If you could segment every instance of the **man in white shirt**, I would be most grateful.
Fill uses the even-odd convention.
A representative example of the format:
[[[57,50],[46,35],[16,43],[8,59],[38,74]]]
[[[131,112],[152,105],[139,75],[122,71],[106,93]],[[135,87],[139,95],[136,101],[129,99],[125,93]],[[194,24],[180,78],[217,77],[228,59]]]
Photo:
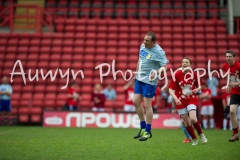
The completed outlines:
[[[6,111],[6,113],[8,120],[9,125],[12,125],[11,108],[11,101],[10,101],[11,99],[12,89],[11,85],[8,84],[8,81],[6,76],[5,75],[2,79],[2,84],[0,86],[0,125],[3,125],[4,123],[4,111]]]

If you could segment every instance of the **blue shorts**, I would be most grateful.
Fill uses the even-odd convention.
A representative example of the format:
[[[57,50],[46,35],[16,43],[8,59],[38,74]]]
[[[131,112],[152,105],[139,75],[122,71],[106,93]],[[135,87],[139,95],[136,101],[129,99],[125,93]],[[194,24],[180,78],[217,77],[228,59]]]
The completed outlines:
[[[70,111],[74,111],[77,110],[77,106],[74,106],[70,105],[69,108]]]
[[[147,98],[152,98],[154,97],[156,93],[156,89],[157,85],[152,85],[136,80],[134,90],[134,94],[140,94]]]
[[[0,112],[1,112],[5,111],[10,112],[11,110],[10,100],[0,100],[1,101],[0,106]]]

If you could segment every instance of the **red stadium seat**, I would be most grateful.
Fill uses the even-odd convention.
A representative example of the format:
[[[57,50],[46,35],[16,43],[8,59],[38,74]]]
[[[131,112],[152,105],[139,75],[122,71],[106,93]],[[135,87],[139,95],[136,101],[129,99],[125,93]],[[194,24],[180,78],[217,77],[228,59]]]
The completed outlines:
[[[29,115],[25,114],[19,114],[18,119],[19,122],[22,123],[28,123],[29,121]]]
[[[14,106],[18,106],[18,103],[20,102],[16,101],[11,101],[11,108],[12,106],[11,111],[11,115],[17,115],[18,117],[18,108]]]
[[[93,92],[93,88],[91,86],[85,85],[87,86],[83,86],[81,89],[82,92],[85,93],[92,93]]]
[[[55,54],[59,54],[59,56],[56,57],[60,57],[60,54],[62,52],[62,48],[58,46],[55,46],[51,48],[51,52]]]
[[[42,115],[40,114],[32,114],[30,118],[31,123],[41,123],[42,121]]]
[[[39,53],[39,47],[37,46],[32,46],[29,48],[29,52],[32,53]]]
[[[182,39],[187,40],[193,41],[194,37],[192,33],[187,33],[182,36],[184,37],[178,40],[184,40]]]
[[[176,47],[182,47],[183,46],[183,42],[179,40],[177,41],[173,41],[173,46]]]
[[[225,35],[225,40],[227,36],[228,41],[229,40],[237,40],[239,36],[240,35],[234,34],[230,34],[226,36],[226,34],[222,34],[220,35]]]
[[[218,26],[220,27],[216,27],[216,32],[219,33],[225,33],[226,35],[227,30],[226,32],[226,27],[224,26],[225,27]]]
[[[215,33],[209,33],[208,35],[207,33],[205,39],[208,40],[214,40],[215,42],[216,38]]]
[[[78,62],[79,61],[75,61],[71,64],[73,65],[71,66],[73,70],[78,69],[78,70],[82,69],[82,63]]]
[[[216,47],[216,45],[217,45],[215,40],[209,40],[207,41],[206,41],[205,45],[207,48],[212,47]]]
[[[204,48],[200,47],[201,48],[196,48],[195,50],[195,54],[198,55],[204,55],[206,52]]]
[[[205,32],[206,34],[210,33],[214,33],[215,32],[215,28],[211,26],[206,26],[205,28]]]
[[[75,31],[75,25],[68,25],[70,24],[66,25],[65,30],[66,32],[70,33],[74,33]]]
[[[72,54],[73,52],[73,48],[71,47],[64,47],[62,50],[63,54]],[[72,40],[71,42],[73,42]]]
[[[28,62],[26,66],[28,67],[26,68],[33,69],[37,68],[37,61],[34,61],[32,60]]]
[[[8,42],[7,38],[3,38],[1,39],[0,40],[0,45],[5,45],[6,46]]]
[[[51,58],[56,60],[57,61],[53,61],[49,62],[49,68],[50,70],[54,69],[59,68],[60,64],[59,60],[60,60],[60,56],[59,59],[57,59],[58,58],[54,56],[56,55],[52,55],[53,58]],[[60,55],[57,55],[55,56],[59,56]],[[55,72],[54,70],[53,72]]]
[[[240,46],[237,40],[229,40],[228,43],[228,48],[236,48]]]
[[[228,46],[226,40],[218,40],[217,42],[217,46],[220,47],[228,48],[226,47]]]
[[[5,60],[15,60],[16,58],[16,53],[9,53],[5,55]]]
[[[55,39],[52,41],[52,45],[55,46],[61,46],[62,44],[62,39]]]
[[[33,39],[30,41],[30,45],[33,46],[40,46],[41,45],[40,40],[41,39]]]
[[[11,39],[8,41],[8,45],[15,46],[17,46],[19,42],[18,39]]]
[[[30,40],[25,38],[23,38],[19,41],[19,45],[22,46],[28,46],[30,44]]]
[[[24,114],[28,115],[30,112],[30,108],[28,107],[20,107],[19,110],[19,114]]]
[[[44,84],[38,84],[34,87],[34,91],[35,93],[44,93],[45,92],[45,88],[47,87]],[[36,99],[38,99],[38,97]],[[35,98],[35,97],[34,97]]]
[[[205,42],[203,41],[198,40],[200,41],[195,41],[195,47],[205,47]]]
[[[19,90],[18,86],[20,85],[14,85],[13,88],[14,92],[17,92],[13,94],[12,93],[11,99],[14,100],[20,100],[21,95],[19,94],[21,93],[17,93],[21,91],[21,87]]]
[[[41,43],[42,46],[51,46],[52,44],[52,40],[48,38],[46,38],[42,40]]]
[[[28,49],[30,49],[26,46],[21,46],[21,43],[18,49],[18,51],[21,55],[21,53],[26,53],[24,54],[28,53]]]
[[[218,54],[217,53],[217,51],[215,47],[213,48],[208,48],[206,49],[206,53],[214,55]]]
[[[93,77],[94,73],[92,69],[84,69],[84,76],[89,77]]]
[[[184,51],[185,55],[194,55],[195,52],[193,48],[191,47],[193,46],[189,47],[191,46],[186,46],[185,50]]]
[[[104,54],[103,56],[104,52],[102,52],[102,54],[99,54],[94,57],[95,58],[95,62],[96,61],[104,62],[106,58],[106,56]],[[98,53],[99,53],[99,52],[98,51]]]
[[[38,60],[38,54],[36,53],[30,53],[27,58],[28,60],[29,61],[34,60]],[[37,62],[36,65],[34,66],[37,66]]]
[[[69,60],[69,59],[65,59],[62,57],[63,60],[65,60],[65,61],[63,61],[60,63],[60,68],[71,68],[71,65],[73,65],[71,64],[71,61],[66,61]],[[67,58],[67,57],[66,58]],[[71,59],[70,59],[71,60]]]
[[[83,66],[85,69],[90,69],[94,68],[94,63],[92,62],[85,62],[84,61]]]
[[[17,47],[15,46],[8,46],[6,51],[9,53],[16,53],[17,51]]]
[[[205,40],[205,36],[204,35],[200,33],[196,33],[195,36],[195,40],[197,41],[201,40]]]
[[[174,48],[173,51],[174,54],[178,55],[182,55],[183,53],[183,49],[181,48]]]

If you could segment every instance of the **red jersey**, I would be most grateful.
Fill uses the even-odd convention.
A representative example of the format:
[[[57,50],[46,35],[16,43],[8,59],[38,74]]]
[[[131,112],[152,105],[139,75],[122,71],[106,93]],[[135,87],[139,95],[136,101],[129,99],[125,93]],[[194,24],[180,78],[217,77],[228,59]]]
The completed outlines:
[[[204,98],[202,99],[201,100],[201,104],[202,106],[206,106],[213,105],[212,100],[211,102],[211,98]],[[202,92],[201,95],[211,95],[211,90],[208,88],[204,89],[202,89],[201,92]]]
[[[160,96],[160,92],[159,88],[156,88],[156,93],[152,100],[152,106],[155,106],[156,104],[156,97],[159,96]]]
[[[68,101],[68,106],[77,106],[77,98],[68,98],[67,103]],[[70,95],[75,96],[75,94],[77,94],[75,90],[75,89],[70,87],[68,90],[68,94],[72,94]]]
[[[197,107],[198,102],[198,98],[196,94],[192,93],[192,90],[196,88],[198,88],[198,84],[197,79],[198,78],[196,73],[195,72],[193,78],[190,79],[191,75],[189,74],[187,74],[185,78],[187,81],[184,80],[184,78],[185,74],[181,71],[183,70],[180,70],[176,72],[175,76],[176,80],[174,83],[173,79],[170,83],[169,88],[172,88],[170,89],[175,90],[175,94],[177,98],[181,101],[182,105],[181,106],[177,105],[176,104],[176,109],[181,109],[187,107],[187,105],[192,104],[196,105]],[[199,85],[201,85],[200,83]]]
[[[125,90],[125,104],[129,105],[133,105],[134,90],[134,88],[130,88],[132,87],[128,88],[129,89]]]
[[[100,108],[104,108],[105,106],[105,101],[106,99],[104,94],[102,93],[97,93],[93,92],[92,95],[92,100],[94,103],[94,107]],[[97,103],[93,100],[96,98],[100,100],[100,101],[101,102]]]
[[[230,94],[226,92],[226,94],[225,92],[222,96],[222,98],[225,102],[226,106],[230,106],[230,102],[231,94]]]
[[[230,65],[227,63],[223,65],[223,69],[226,73],[230,67],[230,81],[233,82],[239,82],[240,80],[240,73],[239,75],[240,69],[240,64],[239,62],[235,62],[232,66],[228,66]],[[235,86],[235,87],[231,89],[231,93],[234,94],[238,94],[239,96],[240,92],[240,84],[239,86]]]

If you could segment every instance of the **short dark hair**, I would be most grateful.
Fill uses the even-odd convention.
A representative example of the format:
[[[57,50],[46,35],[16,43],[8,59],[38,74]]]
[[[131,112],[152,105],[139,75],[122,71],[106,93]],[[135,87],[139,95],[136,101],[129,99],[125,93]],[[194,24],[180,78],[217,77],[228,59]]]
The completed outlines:
[[[190,64],[192,64],[192,60],[190,58],[186,57],[185,56],[182,60],[186,59],[189,60]]]
[[[228,50],[224,53],[227,54],[228,53],[232,54],[233,57],[235,57],[235,55],[234,51],[230,50]]]
[[[71,84],[71,86],[77,85],[77,82],[75,81],[74,80]]]
[[[156,36],[154,32],[149,31],[149,33],[148,31],[146,35],[148,36],[151,36],[151,41],[156,41]]]

